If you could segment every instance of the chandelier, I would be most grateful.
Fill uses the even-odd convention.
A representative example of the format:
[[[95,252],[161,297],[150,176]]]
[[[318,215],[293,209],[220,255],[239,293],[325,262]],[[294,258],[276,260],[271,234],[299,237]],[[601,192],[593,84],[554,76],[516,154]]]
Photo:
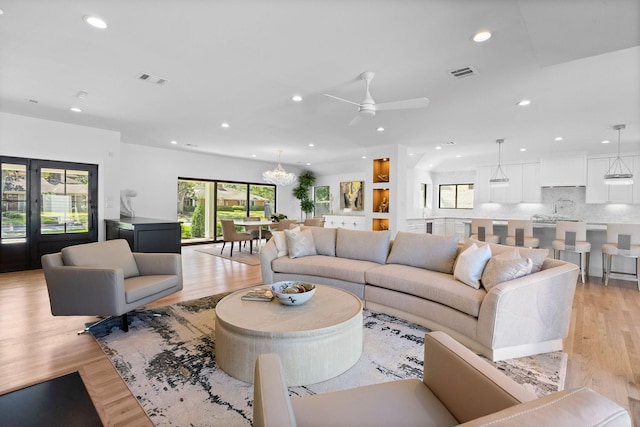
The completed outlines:
[[[630,169],[620,157],[620,131],[626,127],[624,124],[614,125],[613,129],[618,131],[618,154],[616,158],[609,168],[607,172],[604,176],[604,183],[610,185],[629,185],[633,184],[633,175]]]
[[[282,150],[279,150],[279,154],[278,165],[274,170],[270,170],[263,172],[263,180],[269,183],[281,186],[285,186],[293,183],[296,179],[296,175],[293,173],[287,173],[280,163],[280,158]]]
[[[508,187],[509,183],[509,179],[506,174],[502,168],[501,163],[501,145],[504,141],[504,139],[499,139],[495,141],[499,147],[499,159],[498,166],[495,172],[492,176],[490,180],[490,186],[494,188],[503,187]]]

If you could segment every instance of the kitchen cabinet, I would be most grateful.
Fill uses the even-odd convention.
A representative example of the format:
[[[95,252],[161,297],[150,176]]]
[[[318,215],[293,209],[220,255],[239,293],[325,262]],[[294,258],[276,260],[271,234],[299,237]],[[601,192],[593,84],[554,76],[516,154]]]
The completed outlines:
[[[585,186],[587,183],[587,160],[586,155],[576,154],[567,154],[565,155],[560,155],[550,158],[542,158],[540,164],[540,185],[543,187],[568,186]]]
[[[505,187],[492,188],[489,181],[497,169],[497,166],[480,167],[478,171],[478,181],[476,185],[475,201],[478,203],[508,203],[512,204],[524,202],[541,202],[540,175],[540,167],[539,163],[529,163],[527,164],[518,164],[502,165],[503,169],[509,179],[509,185]]]
[[[324,215],[325,221],[325,227],[330,228],[345,228],[359,230],[367,230],[366,224],[366,220],[365,216],[347,215]]]
[[[542,199],[540,181],[540,163],[527,163],[522,165],[522,197],[521,201],[527,203],[540,203]]]
[[[464,241],[466,237],[465,234],[465,222],[469,221],[468,219],[456,218],[446,218],[445,221],[445,235],[449,236],[456,235],[460,241]]]
[[[408,219],[407,221],[406,230],[404,230],[408,232],[419,233],[426,233],[426,224],[427,220],[423,218],[418,218],[420,219]]]
[[[133,218],[123,217],[119,219],[109,219],[105,220],[106,230],[106,240],[119,239],[124,239],[128,242],[132,252],[165,253],[181,253],[181,229],[179,221],[162,220],[149,218],[135,217]]]

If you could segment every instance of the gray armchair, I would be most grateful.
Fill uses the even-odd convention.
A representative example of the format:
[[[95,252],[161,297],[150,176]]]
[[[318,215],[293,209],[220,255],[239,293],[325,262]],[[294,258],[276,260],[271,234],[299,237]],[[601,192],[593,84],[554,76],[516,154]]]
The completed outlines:
[[[183,286],[181,255],[170,253],[132,253],[126,240],[119,239],[72,246],[64,248],[58,253],[43,255],[41,259],[50,300],[51,311],[54,316],[90,315],[111,317],[122,316],[122,329],[128,332],[128,322],[127,313],[170,294],[181,290]],[[100,321],[89,326],[79,333],[87,332]]]

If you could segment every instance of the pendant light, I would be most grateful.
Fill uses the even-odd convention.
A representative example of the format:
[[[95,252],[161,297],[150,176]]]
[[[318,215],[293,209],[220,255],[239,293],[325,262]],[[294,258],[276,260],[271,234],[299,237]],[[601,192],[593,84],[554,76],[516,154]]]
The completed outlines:
[[[614,125],[613,129],[618,131],[618,154],[616,158],[609,168],[604,177],[605,184],[612,185],[629,185],[633,184],[633,175],[630,169],[620,157],[620,131],[626,127],[624,124]]]
[[[501,163],[501,146],[503,142],[504,144],[504,139],[499,139],[495,141],[497,142],[499,149],[499,159],[498,166],[495,172],[492,176],[490,180],[490,186],[493,188],[508,187],[509,183],[509,179],[506,174],[502,168]]]
[[[269,183],[281,186],[285,186],[293,183],[296,179],[296,175],[293,173],[287,173],[285,169],[281,166],[280,159],[281,154],[282,150],[279,150],[279,154],[278,165],[274,170],[270,170],[263,172],[263,180]]]

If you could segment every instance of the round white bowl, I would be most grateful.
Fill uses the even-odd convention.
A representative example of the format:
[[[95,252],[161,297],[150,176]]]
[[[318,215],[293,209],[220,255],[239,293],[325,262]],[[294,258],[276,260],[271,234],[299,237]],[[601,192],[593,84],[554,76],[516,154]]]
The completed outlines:
[[[312,290],[301,293],[292,294],[282,293],[283,290],[292,285],[296,283],[303,283],[298,281],[282,281],[271,284],[271,289],[280,303],[293,306],[296,305],[301,305],[307,302],[314,295],[316,290],[316,286],[314,284]]]

